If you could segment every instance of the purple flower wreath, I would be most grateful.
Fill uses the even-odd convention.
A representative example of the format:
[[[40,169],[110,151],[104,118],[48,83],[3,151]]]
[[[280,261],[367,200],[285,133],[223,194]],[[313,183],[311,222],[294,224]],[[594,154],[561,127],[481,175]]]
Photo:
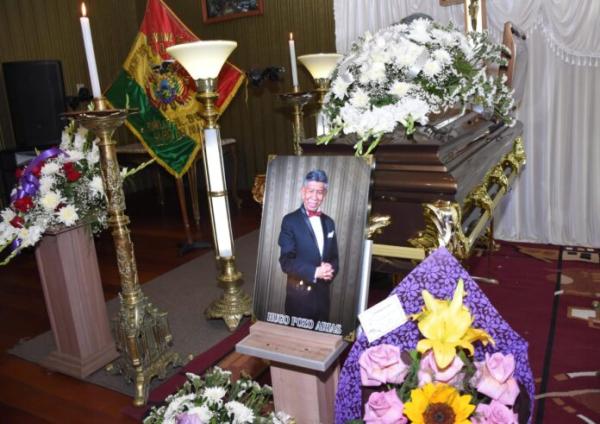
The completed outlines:
[[[463,302],[470,310],[474,319],[473,326],[487,331],[495,341],[495,346],[489,344],[485,347],[477,344],[474,357],[476,361],[484,361],[486,353],[500,352],[513,355],[516,363],[514,375],[528,398],[522,402],[530,421],[533,407],[534,384],[527,353],[528,343],[516,333],[500,315],[460,263],[444,248],[439,248],[410,273],[402,282],[395,287],[391,294],[398,296],[407,315],[421,312],[423,305],[422,290],[427,290],[437,299],[451,299],[457,282],[461,277],[465,284],[466,297]],[[370,344],[364,334],[359,337],[353,345],[340,374],[335,406],[335,423],[343,424],[350,420],[363,418],[363,413],[359,359],[364,350],[370,347],[385,344],[397,346],[402,351],[415,349],[420,336],[415,322],[410,321]]]

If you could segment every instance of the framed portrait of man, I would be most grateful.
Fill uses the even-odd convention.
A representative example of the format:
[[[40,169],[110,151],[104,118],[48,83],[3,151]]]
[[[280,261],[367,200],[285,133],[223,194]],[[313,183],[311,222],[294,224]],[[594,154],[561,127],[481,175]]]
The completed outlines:
[[[261,225],[253,308],[256,319],[282,325],[339,335],[348,336],[356,329],[361,295],[367,289],[361,275],[369,209],[369,190],[371,182],[372,159],[343,156],[276,156],[268,163]]]

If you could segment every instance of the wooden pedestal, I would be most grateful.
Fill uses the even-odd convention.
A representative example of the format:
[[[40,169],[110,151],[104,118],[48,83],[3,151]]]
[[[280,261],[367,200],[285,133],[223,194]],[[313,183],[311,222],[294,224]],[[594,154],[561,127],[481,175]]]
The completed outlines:
[[[111,334],[93,239],[89,225],[82,225],[58,232],[44,235],[35,252],[39,272],[50,322],[57,348],[42,363],[45,367],[79,378],[84,378],[118,357],[114,341]]]
[[[338,357],[348,344],[339,336],[271,324],[258,321],[250,329],[250,335],[236,345],[236,350],[241,353],[266,359],[273,361],[270,368],[275,407],[279,411],[283,411],[293,416],[298,424],[328,424],[334,422],[334,404],[340,367]]]

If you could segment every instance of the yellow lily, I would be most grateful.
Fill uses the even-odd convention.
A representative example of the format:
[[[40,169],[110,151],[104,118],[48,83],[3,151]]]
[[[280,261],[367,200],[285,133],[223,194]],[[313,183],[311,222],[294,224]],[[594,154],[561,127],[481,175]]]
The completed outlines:
[[[490,342],[494,343],[492,337],[482,329],[475,329],[471,327],[473,319],[468,309],[462,303],[464,295],[464,283],[460,278],[451,301],[435,299],[426,289],[422,293],[425,304],[422,312],[412,317],[418,321],[418,327],[424,338],[418,342],[417,349],[421,354],[433,349],[436,365],[442,370],[450,365],[456,355],[456,348],[460,347],[469,351],[471,355],[474,353],[473,342],[479,340],[486,344]]]

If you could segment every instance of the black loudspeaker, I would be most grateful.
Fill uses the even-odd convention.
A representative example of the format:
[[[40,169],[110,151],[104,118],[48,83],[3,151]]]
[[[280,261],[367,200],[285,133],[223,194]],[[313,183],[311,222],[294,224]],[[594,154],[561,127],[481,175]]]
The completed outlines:
[[[61,61],[45,60],[43,61],[31,61],[7,62],[2,64],[5,83],[17,150],[33,149],[34,147],[41,148],[51,145],[56,145],[60,143],[62,130],[65,125],[65,121],[59,118],[59,114],[66,111],[66,101]]]

